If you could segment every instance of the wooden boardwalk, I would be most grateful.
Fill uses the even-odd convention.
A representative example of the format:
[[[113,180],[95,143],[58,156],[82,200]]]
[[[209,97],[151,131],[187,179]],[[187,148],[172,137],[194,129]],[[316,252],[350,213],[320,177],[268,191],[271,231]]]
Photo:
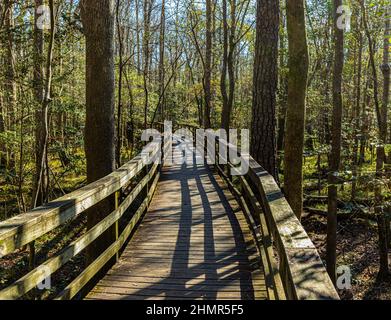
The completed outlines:
[[[242,300],[267,299],[263,268],[252,237],[244,216],[239,207],[219,176],[213,174],[206,165],[174,165],[165,167],[154,198],[142,223],[125,249],[119,261],[97,285],[86,298],[90,300],[142,300],[146,299],[163,300],[187,299],[196,300]]]
[[[34,243],[40,238],[49,236],[52,231],[61,226],[66,226],[103,200],[120,195],[124,188],[132,189],[116,202],[116,209],[93,227],[71,242],[65,244],[57,254],[49,257],[11,284],[0,290],[0,300],[12,300],[23,299],[49,276],[61,270],[66,271],[65,265],[92,245],[109,229],[123,222],[115,241],[105,247],[102,253],[73,279],[67,282],[66,287],[54,297],[57,301],[84,298],[91,300],[144,300],[149,299],[186,300],[244,300],[248,299],[293,300],[339,300],[339,296],[315,247],[291,208],[273,177],[261,167],[255,159],[248,155],[249,170],[245,175],[232,180],[226,176],[224,169],[237,165],[216,156],[219,175],[215,175],[209,166],[204,164],[204,155],[192,153],[193,143],[182,145],[186,140],[191,142],[187,132],[181,131],[182,137],[174,136],[173,143],[181,144],[173,148],[173,158],[178,161],[185,151],[194,164],[161,166],[157,164],[147,165],[145,159],[159,159],[161,146],[166,151],[171,149],[171,141],[166,138],[163,146],[155,141],[148,144],[141,153],[117,170],[101,179],[31,211],[0,223],[0,255],[4,257],[20,251],[25,246],[35,249]],[[223,139],[208,134],[208,147],[225,148],[240,154],[240,150]],[[122,253],[114,267],[91,290],[91,282],[104,272],[104,268],[118,253]],[[15,263],[15,272],[20,270]],[[230,185],[229,190],[223,180]],[[196,165],[195,156],[199,157]]]

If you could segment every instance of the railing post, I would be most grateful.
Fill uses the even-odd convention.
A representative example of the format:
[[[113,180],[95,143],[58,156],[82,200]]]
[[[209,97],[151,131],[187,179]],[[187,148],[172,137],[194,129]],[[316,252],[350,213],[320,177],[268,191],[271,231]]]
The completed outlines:
[[[30,271],[34,270],[36,262],[36,258],[35,241],[32,241],[32,242],[28,244],[29,255],[28,266]],[[37,292],[36,288],[35,288],[31,290],[27,295],[31,300],[35,300],[37,296]]]
[[[148,179],[146,186],[146,196],[147,198],[149,193],[150,187],[150,180]],[[147,177],[149,174],[149,167],[147,164],[145,167],[145,173]]]
[[[145,196],[148,197],[149,191],[149,180],[148,180],[145,187],[146,189],[146,191]],[[146,176],[150,173],[149,172],[148,164],[146,164],[144,169],[145,173],[145,177]],[[148,145],[147,141],[146,144],[147,145]]]
[[[215,167],[218,173],[219,169],[219,151],[220,153],[219,144],[219,139],[217,136],[215,139]]]
[[[121,190],[118,190],[115,194],[115,210],[119,210],[118,209],[120,205],[120,202]],[[115,223],[114,228],[115,226],[115,241],[117,241],[119,237],[119,221],[118,219]],[[115,258],[117,263],[119,260],[119,251],[116,252],[116,256]]]
[[[164,164],[165,158],[165,128],[163,128],[161,136],[161,162],[160,166],[159,171],[162,172]]]
[[[29,270],[33,270],[35,267],[35,260],[36,256],[35,249],[35,241],[33,241],[28,245],[29,251]]]

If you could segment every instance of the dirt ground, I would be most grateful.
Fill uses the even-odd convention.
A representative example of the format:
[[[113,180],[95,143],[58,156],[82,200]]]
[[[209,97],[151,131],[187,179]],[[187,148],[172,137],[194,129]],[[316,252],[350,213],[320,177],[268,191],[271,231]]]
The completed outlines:
[[[382,282],[376,281],[379,263],[378,246],[378,240],[376,224],[369,221],[358,219],[346,219],[338,223],[337,248],[337,266],[348,266],[352,272],[351,290],[343,291],[339,291],[341,298],[345,300],[391,300],[391,278]],[[314,243],[323,259],[325,259],[326,251],[326,239],[327,223],[326,218],[313,215],[307,218],[303,218],[302,222],[308,234]]]

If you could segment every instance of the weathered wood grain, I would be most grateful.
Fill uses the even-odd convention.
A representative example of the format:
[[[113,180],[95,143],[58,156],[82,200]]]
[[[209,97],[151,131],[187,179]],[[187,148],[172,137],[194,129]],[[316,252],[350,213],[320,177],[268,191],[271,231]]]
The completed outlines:
[[[74,218],[86,210],[114,193],[123,187],[143,169],[148,158],[153,158],[157,156],[159,152],[159,145],[156,143],[152,143],[146,148],[144,153],[138,156],[118,170],[107,176],[89,185],[25,214],[19,215],[0,223],[0,246],[2,249],[2,256],[7,255],[47,233],[59,226]]]
[[[56,300],[69,300],[73,298],[100,270],[118,251],[122,248],[147,208],[153,196],[156,189],[160,174],[158,173],[155,178],[154,182],[152,184],[149,192],[147,196],[141,205],[132,218],[130,222],[116,241],[107,249],[91,264],[74,280],[56,297]]]
[[[241,161],[248,161],[249,171],[247,175],[248,178],[256,188],[256,194],[260,201],[267,225],[276,243],[278,254],[280,261],[280,271],[287,298],[294,300],[320,300],[327,299],[338,300],[339,297],[329,277],[321,259],[314,245],[308,236],[300,222],[297,218],[273,177],[260,166],[252,157],[247,155]],[[219,143],[235,150],[240,154],[240,150],[234,146],[219,138]],[[251,200],[251,194],[248,195]]]
[[[120,219],[126,211],[143,189],[148,182],[153,178],[159,165],[155,164],[150,171],[132,191],[121,205],[112,213],[78,239],[73,242],[67,247],[62,250],[59,254],[51,258],[8,287],[0,291],[0,300],[13,300],[21,297],[35,287],[39,283],[51,274],[52,274],[85,249],[90,244],[95,240],[105,231]]]
[[[217,169],[228,185],[218,176],[213,174],[207,165],[175,165],[164,167],[163,179],[159,182],[159,172],[150,188],[148,195],[128,225],[113,244],[60,293],[57,299],[72,299],[124,245],[148,208],[148,213],[115,266],[87,297],[87,299],[147,299],[202,299],[207,300],[222,299],[281,299],[286,297],[290,299],[339,299],[315,247],[296,217],[275,181],[253,158],[248,157],[249,173],[244,177],[240,177],[241,189],[240,191],[224,170],[231,167],[217,164]],[[4,256],[31,242],[77,216],[100,201],[127,186],[131,181],[145,166],[146,159],[161,156],[159,145],[151,143],[143,153],[112,174],[94,183],[35,210],[0,223],[0,254]],[[132,191],[122,204],[118,203],[116,210],[85,234],[41,266],[53,273],[80,252],[119,219],[155,173],[158,165],[154,165],[151,172]],[[15,299],[21,297],[47,276],[40,268],[36,268],[9,287],[0,292],[0,299]],[[225,141],[219,140],[219,148],[235,148]],[[273,239],[279,260],[279,268],[274,261]],[[206,145],[211,145],[215,140],[211,132]],[[179,159],[181,151],[174,147],[174,157]],[[166,150],[172,146],[166,143],[161,149]],[[157,194],[152,198],[158,184]],[[209,154],[209,160],[215,157]]]
[[[207,166],[194,164],[193,166],[177,165],[165,167],[154,198],[146,216],[123,253],[118,263],[98,284],[87,297],[87,299],[130,299],[202,299],[206,300],[223,299],[266,299],[268,296],[263,269],[255,244],[244,217],[237,204],[228,201],[217,180],[221,180],[219,176],[214,176]]]

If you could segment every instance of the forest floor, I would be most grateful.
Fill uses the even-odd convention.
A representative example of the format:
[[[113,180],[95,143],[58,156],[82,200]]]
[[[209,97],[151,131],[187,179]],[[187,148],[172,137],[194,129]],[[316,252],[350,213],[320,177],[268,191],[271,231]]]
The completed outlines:
[[[37,266],[60,253],[62,249],[66,247],[85,233],[86,229],[86,215],[81,216],[55,229],[36,240],[34,244],[36,253],[35,266]],[[51,159],[51,182],[52,184],[50,198],[54,199],[78,189],[86,184],[85,161],[82,151],[78,150],[71,155],[69,164],[65,165],[57,158]],[[28,299],[48,299],[53,298],[62,290],[78,275],[84,270],[85,264],[85,256],[83,251],[67,263],[51,276],[51,286],[50,290],[33,290],[22,298]],[[25,247],[1,259],[0,260],[0,290],[7,287],[28,272],[30,268],[29,263],[29,248]],[[5,175],[0,173],[0,221],[8,219],[19,214],[21,210],[19,206],[18,192],[16,184],[14,183],[15,179],[4,179]],[[22,192],[25,198],[24,203],[30,203],[29,195],[31,194],[31,175],[25,178],[26,183],[23,187]],[[125,162],[131,156],[124,154]]]
[[[56,229],[37,240],[34,245],[36,250],[35,267],[60,253],[62,249],[68,246],[74,241],[84,234],[86,222],[84,216]],[[80,254],[64,265],[59,271],[55,272],[51,278],[49,290],[33,290],[22,298],[26,299],[45,299],[49,297],[53,298],[58,293],[66,287],[84,268],[84,254]],[[9,286],[15,281],[23,276],[30,270],[29,263],[29,251],[28,247],[25,249],[21,249],[7,256],[0,260],[0,290]]]
[[[375,223],[361,219],[345,219],[338,224],[337,245],[337,266],[346,266],[350,268],[352,277],[351,282],[351,290],[339,291],[341,298],[345,300],[391,300],[391,281],[378,282],[376,280],[379,267],[378,238],[377,227]],[[323,259],[326,259],[326,243],[327,219],[324,217],[313,215],[307,218],[303,218],[302,222],[308,234],[314,243]]]
[[[65,167],[62,163],[59,158],[55,157],[50,161],[51,172],[50,181],[51,179],[50,198],[55,199],[83,186],[86,182],[85,169],[85,160],[82,152],[78,150],[70,156],[70,161]],[[23,200],[18,197],[19,192],[18,187],[18,176],[14,174],[5,174],[4,171],[0,171],[0,221],[8,219],[23,212],[21,205],[22,201],[27,207],[30,202],[32,174],[32,165],[30,162],[24,171],[22,192]],[[85,231],[85,218],[81,217],[56,229],[40,238],[35,241],[36,258],[35,265],[38,265],[43,262],[59,253],[63,248],[82,235]],[[16,251],[0,260],[0,290],[11,284],[29,271],[29,249],[27,247]],[[84,267],[84,258],[82,254],[73,259],[52,276],[51,290],[39,293],[36,289],[32,294],[28,294],[24,298],[28,299],[37,298],[42,299],[57,293],[65,287]]]
[[[349,266],[352,275],[351,284],[351,289],[338,292],[343,300],[391,300],[391,280],[380,282],[376,281],[379,268],[378,237],[377,225],[375,219],[370,218],[374,210],[374,201],[373,184],[376,162],[372,154],[369,151],[366,155],[366,161],[361,168],[361,177],[357,182],[356,198],[361,199],[351,203],[351,184],[352,174],[349,170],[343,171],[345,182],[339,189],[339,214],[343,215],[338,219],[337,238],[337,266]],[[302,220],[303,226],[319,251],[321,258],[325,261],[326,255],[327,209],[327,186],[327,182],[323,175],[321,191],[316,190],[317,183],[316,176],[318,175],[317,156],[311,156],[306,158],[304,166],[305,186],[306,199],[313,197],[322,199],[319,203],[315,202],[304,205],[321,212],[323,214],[307,214]],[[390,190],[388,182],[383,187],[384,201],[389,201]],[[321,165],[323,173],[327,171],[327,159],[323,156]],[[369,218],[361,217],[358,211],[364,212]],[[388,153],[391,146],[387,146]]]

